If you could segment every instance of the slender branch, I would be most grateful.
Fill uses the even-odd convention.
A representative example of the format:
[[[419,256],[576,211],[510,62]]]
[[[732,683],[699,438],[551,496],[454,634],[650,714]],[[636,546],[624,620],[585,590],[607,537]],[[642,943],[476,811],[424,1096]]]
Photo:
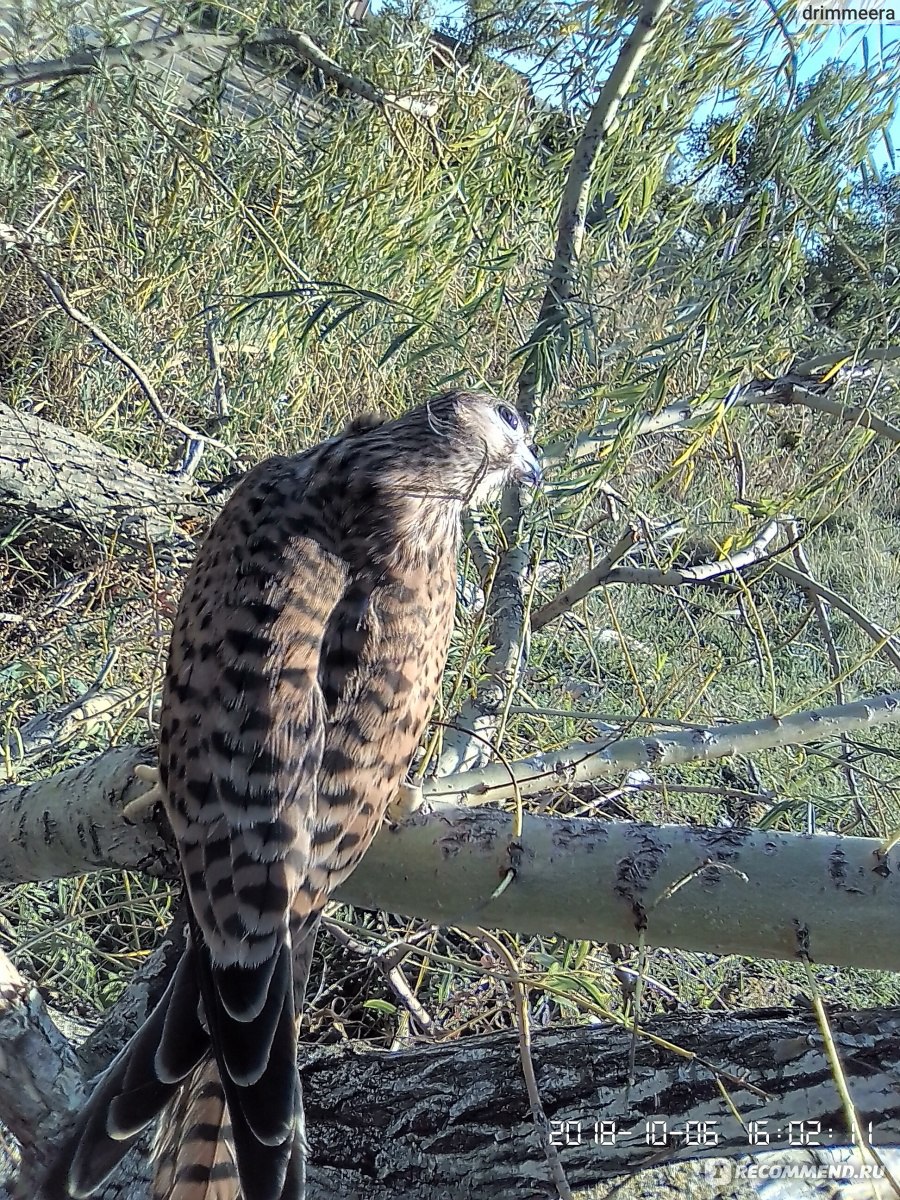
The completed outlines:
[[[115,343],[95,321],[73,304],[56,278],[39,263],[33,253],[33,243],[28,236],[7,225],[0,225],[0,245],[14,248],[38,276],[52,296],[70,319],[83,328],[132,375],[144,394],[154,414],[161,424],[195,441],[204,440],[225,452],[229,458],[236,461],[238,457],[232,449],[219,440],[202,435],[169,414],[165,409],[155,389],[144,371],[129,354]]]
[[[545,448],[544,461],[549,466],[596,456],[623,434],[626,429],[632,437],[690,427],[711,420],[720,410],[722,401],[684,399],[673,403],[656,412],[634,413],[602,425],[573,439],[557,442]],[[895,443],[900,442],[900,429],[867,406],[843,404],[820,392],[811,391],[793,376],[785,376],[771,380],[752,380],[732,390],[727,399],[729,407],[745,407],[764,404],[799,405],[874,432]],[[811,386],[821,386],[814,377],[802,381]]]
[[[519,545],[504,555],[493,582],[488,603],[487,642],[494,647],[484,664],[484,676],[473,696],[466,700],[445,734],[438,766],[439,775],[471,769],[488,761],[492,744],[496,739],[502,715],[511,698],[516,681],[526,660],[529,631],[528,597],[525,592],[530,562],[528,547]]]
[[[741,404],[748,405],[767,403],[777,403],[800,406],[835,417],[843,422],[865,429],[871,429],[875,434],[896,444],[900,442],[900,428],[879,415],[867,406],[843,404],[826,395],[809,391],[801,386],[793,385],[787,395],[776,392],[768,396],[762,395],[749,395],[741,400]]]
[[[556,249],[538,318],[523,349],[524,359],[518,382],[518,407],[535,429],[539,423],[538,404],[539,364],[547,341],[564,339],[568,306],[573,294],[578,260],[584,237],[591,180],[599,154],[614,123],[618,109],[652,43],[659,18],[672,0],[647,0],[630,38],[626,42],[586,121],[569,168],[559,212]],[[510,489],[503,500],[502,526],[508,549],[501,559],[488,604],[488,634],[492,647],[483,681],[455,719],[454,729],[445,739],[438,770],[449,771],[476,766],[487,760],[487,747],[496,740],[503,713],[527,662],[527,639],[530,616],[526,596],[528,585],[528,555],[522,543],[525,514],[519,489]]]
[[[0,780],[8,779],[25,766],[30,766],[50,752],[58,750],[62,745],[84,736],[98,725],[107,724],[113,716],[121,717],[123,708],[128,705],[133,709],[146,694],[129,685],[121,685],[104,691],[94,686],[76,700],[48,712],[38,714],[0,741]]]
[[[621,583],[677,587],[711,582],[766,560],[770,546],[779,531],[779,523],[773,519],[765,525],[748,545],[741,550],[716,561],[699,564],[692,567],[663,569],[638,567],[619,567],[614,565],[618,552],[625,544],[625,539],[621,539],[606,558],[594,568],[580,577],[567,589],[534,613],[532,617],[532,631],[541,628],[570,609],[597,587]]]
[[[841,595],[788,563],[773,559],[769,567],[772,571],[797,584],[808,594],[820,597],[832,607],[841,611],[863,630],[879,647],[879,652],[890,664],[900,671],[900,645],[892,634],[868,618]]]
[[[531,627],[533,632],[542,628],[569,610],[595,588],[606,582],[611,571],[640,541],[639,533],[635,527],[629,526],[601,561],[553,599],[533,612],[531,618]]]
[[[560,206],[555,253],[539,315],[525,348],[525,362],[518,381],[519,407],[530,420],[534,419],[538,405],[538,361],[546,339],[557,340],[564,336],[568,306],[575,292],[577,266],[584,240],[591,183],[599,154],[613,127],[619,108],[655,38],[660,20],[671,0],[647,0],[630,36],[623,44],[617,59],[585,123],[570,165]]]
[[[736,754],[755,754],[762,750],[812,742],[865,728],[900,723],[900,691],[839,706],[679,732],[656,732],[651,735],[618,740],[607,737],[590,742],[580,742],[551,753],[539,752],[508,767],[496,763],[479,770],[425,781],[425,800],[441,800],[459,803],[491,803],[514,799],[518,792],[525,796],[541,794],[559,785],[567,786],[607,777],[636,768],[660,768],[694,761],[724,758]]]
[[[799,375],[810,376],[844,361],[848,361],[858,367],[866,364],[887,362],[900,358],[900,346],[852,348],[835,351],[793,364],[792,372]]]
[[[819,633],[825,648],[829,666],[832,673],[835,701],[839,706],[845,702],[845,695],[840,658],[829,620],[829,605],[818,590],[807,589],[807,595],[814,612]],[[854,800],[858,816],[867,821],[867,816],[862,808],[856,776],[853,769],[849,740],[845,734],[840,736],[840,753],[843,771],[849,792]],[[791,522],[791,533],[795,544],[792,552],[797,568],[812,580],[812,570],[800,537],[800,529],[797,522]]]

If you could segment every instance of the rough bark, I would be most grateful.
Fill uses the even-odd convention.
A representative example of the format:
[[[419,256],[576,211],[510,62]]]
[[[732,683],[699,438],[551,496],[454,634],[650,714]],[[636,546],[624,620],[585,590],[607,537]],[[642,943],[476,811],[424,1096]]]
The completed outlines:
[[[0,1121],[14,1134],[25,1151],[32,1150],[52,1137],[69,1111],[76,1111],[86,1097],[85,1083],[77,1055],[67,1039],[52,1021],[37,990],[23,978],[4,954],[0,952],[0,1101]]]
[[[40,518],[49,530],[89,545],[113,541],[143,550],[149,545],[191,557],[194,549],[192,530],[205,525],[211,513],[198,486],[188,480],[157,472],[108,450],[98,442],[0,402],[0,507],[12,512]]]
[[[877,839],[720,828],[670,826],[524,815],[521,838],[513,838],[513,816],[506,811],[440,805],[397,826],[386,826],[336,897],[361,907],[408,914],[449,926],[494,928],[601,941],[630,942],[641,932],[647,945],[775,959],[810,957],[813,961],[886,970],[900,969],[900,875]],[[175,861],[153,824],[130,825],[120,817],[122,801],[139,793],[132,772],[142,755],[123,747],[37,784],[0,790],[0,883],[55,878],[113,865],[174,875]],[[495,899],[491,895],[512,866],[514,881]]]
[[[627,1080],[631,1035],[623,1028],[559,1027],[534,1034],[533,1059],[541,1095],[570,1185],[578,1188],[660,1160],[730,1156],[813,1143],[823,1146],[848,1144],[844,1118],[815,1020],[809,1013],[765,1009],[759,1012],[658,1018],[645,1023],[648,1033],[690,1052],[685,1058],[641,1036],[637,1042],[633,1079]],[[346,1046],[303,1048],[301,1062],[310,1144],[310,1200],[346,1197],[361,1200],[511,1200],[552,1196],[546,1163],[530,1116],[515,1034],[502,1034],[387,1053]],[[864,1127],[870,1122],[875,1146],[900,1142],[900,1104],[894,1084],[900,1065],[900,1009],[831,1014],[831,1026]],[[102,1194],[120,1200],[146,1200],[143,1157],[134,1155],[122,1176]],[[748,1128],[742,1128],[724,1098],[716,1073],[723,1086]],[[736,1077],[763,1091],[763,1097],[736,1082]]]

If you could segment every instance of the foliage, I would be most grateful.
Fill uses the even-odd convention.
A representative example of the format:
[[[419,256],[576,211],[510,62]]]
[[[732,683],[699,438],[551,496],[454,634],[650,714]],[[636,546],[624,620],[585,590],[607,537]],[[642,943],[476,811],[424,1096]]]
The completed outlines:
[[[185,110],[177,83],[135,66],[7,94],[0,158],[0,206],[6,222],[41,233],[40,258],[96,323],[144,364],[172,415],[224,437],[247,461],[314,441],[368,404],[395,412],[419,395],[460,380],[511,392],[544,286],[562,190],[583,117],[626,30],[623,8],[548,3],[492,15],[473,4],[461,29],[472,63],[455,71],[436,59],[415,12],[386,8],[363,37],[312,7],[202,10],[203,20],[229,29],[278,21],[315,31],[332,56],[389,92],[442,97],[433,125],[389,107],[379,113],[317,79],[329,111],[313,110],[313,133],[299,140],[286,117],[245,122],[209,97]],[[628,422],[679,398],[722,398],[742,373],[777,373],[797,358],[890,339],[896,288],[897,190],[894,178],[857,177],[896,80],[832,68],[791,92],[789,73],[760,55],[757,9],[685,8],[671,17],[601,156],[577,296],[568,310],[540,439],[551,443],[617,418],[622,434],[596,459],[560,465],[530,516],[543,561],[533,600],[542,603],[612,546],[627,520],[653,531],[643,562],[663,566],[704,559],[748,540],[761,513],[790,513],[803,524],[814,571],[885,628],[896,629],[900,549],[894,458],[865,432],[792,410],[736,410],[701,427],[636,441]],[[534,636],[525,680],[504,728],[501,749],[509,758],[565,744],[609,719],[708,722],[801,708],[834,695],[827,654],[800,590],[761,569],[742,580],[690,592],[618,586],[594,593],[576,612]],[[81,691],[117,647],[114,678],[148,690],[145,708],[102,738],[150,739],[175,585],[152,560],[101,549],[63,553],[42,544],[40,530],[20,521],[5,530],[1,559],[10,610],[22,623],[0,626],[4,732]],[[559,794],[556,810],[662,820],[763,821],[802,830],[813,813],[820,827],[886,832],[900,823],[893,738],[856,748],[858,797],[849,792],[833,746],[670,772],[652,790],[618,789],[614,799]],[[65,318],[26,265],[9,253],[0,258],[0,386],[8,403],[62,422],[148,464],[167,469],[180,454],[129,377]],[[104,878],[0,895],[0,939],[58,1001],[103,1007],[159,935],[170,900],[146,880]],[[358,936],[380,944],[416,932],[424,952],[409,981],[452,1031],[509,1023],[505,997],[483,984],[485,948],[462,932],[427,933],[394,918],[344,913]],[[649,976],[697,1007],[787,1000],[804,980],[794,969],[655,952],[646,959]],[[613,961],[600,947],[521,941],[541,1021],[584,1014],[584,998],[624,1006]],[[370,966],[344,951],[316,1003],[346,1008],[354,1031],[391,1040],[406,1036],[409,1021]],[[488,650],[481,612],[461,612],[444,691],[448,715],[476,687]],[[844,684],[856,694],[896,685],[854,622],[833,616]],[[827,995],[860,1003],[896,997],[896,984],[871,974],[836,972],[822,983]],[[29,17],[46,53],[66,50],[68,16],[48,0]],[[227,424],[215,423],[212,398],[217,369],[205,350],[212,329],[231,403]],[[689,133],[696,110],[726,86],[733,105]],[[837,329],[818,320],[832,288],[848,292]],[[897,416],[896,384],[886,375],[872,389],[885,416]],[[543,61],[539,101],[514,64]],[[218,480],[231,464],[209,447],[200,474]],[[105,36],[122,37],[109,15],[92,19]],[[650,987],[646,1007],[668,1003]]]

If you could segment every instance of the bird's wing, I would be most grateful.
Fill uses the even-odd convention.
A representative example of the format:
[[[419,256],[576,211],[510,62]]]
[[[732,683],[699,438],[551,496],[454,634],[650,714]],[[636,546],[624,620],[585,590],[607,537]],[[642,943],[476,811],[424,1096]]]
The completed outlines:
[[[276,459],[251,473],[228,503],[194,562],[175,624],[162,710],[160,770],[192,909],[203,1008],[228,1105],[245,1200],[275,1200],[291,1194],[285,1175],[294,1169],[300,1105],[297,1076],[293,952],[313,927],[324,898],[310,871],[316,823],[316,786],[325,738],[325,707],[318,679],[323,633],[346,584],[346,566],[327,548],[316,507],[308,503],[291,463]],[[156,1056],[163,1074],[167,1068],[165,1043]]]

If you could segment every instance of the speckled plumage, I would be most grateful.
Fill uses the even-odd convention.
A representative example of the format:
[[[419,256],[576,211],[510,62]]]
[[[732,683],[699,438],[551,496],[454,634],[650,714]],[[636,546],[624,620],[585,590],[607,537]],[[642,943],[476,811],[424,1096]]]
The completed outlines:
[[[304,1187],[302,1104],[296,1066],[296,1029],[318,918],[331,892],[351,873],[376,833],[407,771],[438,691],[452,629],[460,516],[463,506],[511,478],[536,478],[537,466],[521,419],[486,395],[454,391],[391,421],[360,417],[340,435],[298,456],[269,459],[245,476],[213,527],[190,570],[175,623],[163,696],[160,737],[160,778],[190,900],[191,941],[161,1003],[102,1079],[51,1177],[47,1195],[86,1197],[99,1186],[131,1143],[159,1112],[155,1197],[180,1200],[300,1200]]]

